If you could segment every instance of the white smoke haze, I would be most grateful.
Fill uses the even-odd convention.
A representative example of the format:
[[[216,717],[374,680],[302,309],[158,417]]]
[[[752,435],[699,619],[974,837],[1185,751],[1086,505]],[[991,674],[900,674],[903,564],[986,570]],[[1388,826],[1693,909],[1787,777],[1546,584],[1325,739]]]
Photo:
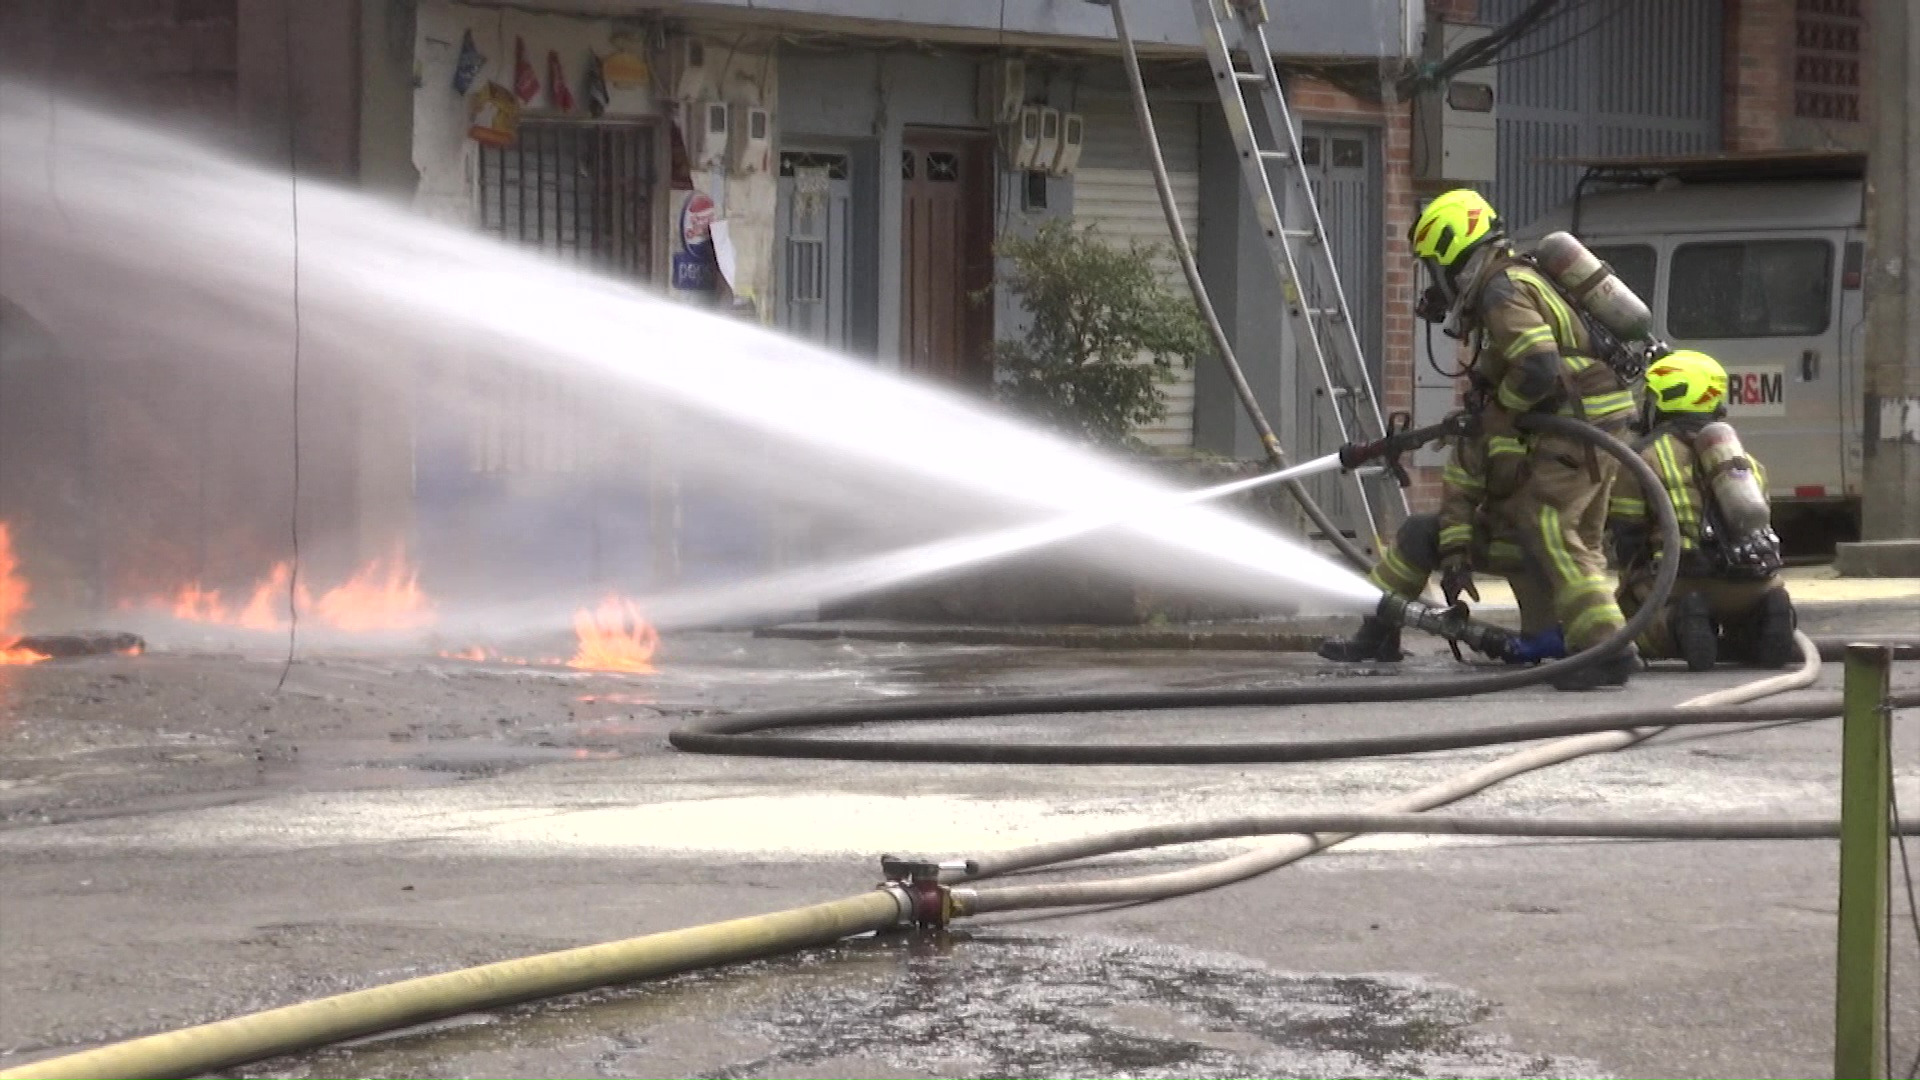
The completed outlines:
[[[295,454],[294,279],[298,250],[300,570],[320,587],[408,535],[408,517],[373,523],[345,510],[386,489],[400,508],[417,502],[413,465],[435,426],[468,431],[477,415],[527,403],[517,436],[552,462],[551,476],[524,484],[570,485],[620,511],[666,483],[828,540],[791,545],[803,558],[761,577],[706,579],[668,591],[617,535],[598,541],[599,580],[563,580],[540,570],[541,523],[511,482],[463,505],[453,546],[510,545],[529,554],[524,573],[467,573],[446,539],[411,547],[443,634],[504,637],[565,629],[570,611],[610,589],[632,595],[663,629],[786,614],[1001,552],[985,535],[1076,514],[1082,523],[1114,520],[1136,505],[1152,511],[1075,544],[1075,555],[1158,586],[1191,589],[1277,608],[1332,612],[1368,611],[1378,594],[1355,575],[1266,526],[1229,511],[1168,504],[1175,490],[1145,472],[1075,446],[956,393],[648,293],[342,188],[304,179],[296,187],[288,174],[239,161],[180,135],[51,98],[37,86],[0,82],[0,296],[85,370],[79,397],[114,387],[137,403],[110,415],[81,402],[100,438],[153,442],[140,478],[101,474],[99,455],[78,463],[61,446],[0,439],[0,470],[46,477],[32,506],[0,507],[0,518],[61,534],[57,518],[118,483],[124,508],[90,518],[93,581],[73,592],[111,609],[146,578],[98,568],[137,566],[154,551],[153,588],[183,573],[237,587],[291,556]],[[19,331],[9,329],[0,366],[0,397],[19,402],[36,387]],[[458,444],[482,459],[499,448]]]

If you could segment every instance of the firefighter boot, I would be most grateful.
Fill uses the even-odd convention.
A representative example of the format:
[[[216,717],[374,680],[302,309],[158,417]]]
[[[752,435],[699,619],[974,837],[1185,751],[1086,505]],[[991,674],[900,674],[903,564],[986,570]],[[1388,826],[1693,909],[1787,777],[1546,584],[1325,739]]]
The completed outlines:
[[[1641,667],[1641,657],[1636,647],[1630,643],[1624,650],[1587,667],[1549,680],[1554,689],[1565,692],[1578,692],[1609,688],[1624,687],[1634,671]]]
[[[1718,641],[1707,597],[1701,593],[1691,593],[1682,597],[1671,606],[1668,615],[1668,629],[1679,656],[1685,660],[1690,671],[1699,672],[1712,670],[1717,663]]]
[[[1754,617],[1757,622],[1754,649],[1754,663],[1759,667],[1773,669],[1781,668],[1790,664],[1799,651],[1794,637],[1797,624],[1796,613],[1787,591],[1776,587],[1765,594]]]
[[[1400,629],[1372,616],[1365,616],[1357,633],[1350,637],[1325,639],[1319,646],[1318,654],[1328,660],[1344,663],[1377,662],[1396,662],[1402,659]]]

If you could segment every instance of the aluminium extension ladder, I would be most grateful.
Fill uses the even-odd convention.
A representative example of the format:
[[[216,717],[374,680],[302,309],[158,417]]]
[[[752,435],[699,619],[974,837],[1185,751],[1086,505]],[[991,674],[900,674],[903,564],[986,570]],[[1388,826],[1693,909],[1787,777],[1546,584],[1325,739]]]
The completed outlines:
[[[1345,296],[1281,82],[1264,30],[1267,17],[1264,0],[1192,0],[1200,35],[1241,166],[1242,176],[1286,301],[1297,356],[1310,356],[1317,364],[1340,443],[1377,439],[1387,434],[1383,411],[1367,375],[1357,329]],[[1383,476],[1382,469],[1358,469],[1351,477],[1362,518],[1357,537],[1364,543],[1392,537],[1394,526],[1409,513],[1404,492],[1393,486],[1387,499],[1377,500],[1369,491],[1369,478]],[[1265,142],[1247,105],[1248,91],[1257,91],[1263,117]],[[1291,224],[1281,206],[1300,207]],[[1277,186],[1269,168],[1277,166],[1282,178]],[[1312,454],[1326,453],[1337,447],[1311,447]],[[1236,62],[1236,50],[1246,66]]]

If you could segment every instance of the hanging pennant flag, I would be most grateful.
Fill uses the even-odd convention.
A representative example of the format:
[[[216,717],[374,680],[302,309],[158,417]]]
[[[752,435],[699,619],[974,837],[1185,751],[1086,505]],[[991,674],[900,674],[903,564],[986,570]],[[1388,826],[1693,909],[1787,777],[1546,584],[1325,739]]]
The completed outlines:
[[[532,65],[528,60],[523,38],[515,37],[515,71],[513,88],[522,103],[530,103],[540,92],[540,81]]]
[[[549,100],[552,106],[563,114],[572,112],[576,102],[573,94],[566,80],[564,67],[556,50],[550,50],[547,59]]]
[[[464,32],[452,84],[456,92],[463,95],[470,89],[479,72],[486,65],[487,57],[479,51],[469,30]]]
[[[590,51],[588,69],[584,87],[589,113],[597,119],[603,115],[610,101],[610,95],[605,76],[601,59],[597,54]]]

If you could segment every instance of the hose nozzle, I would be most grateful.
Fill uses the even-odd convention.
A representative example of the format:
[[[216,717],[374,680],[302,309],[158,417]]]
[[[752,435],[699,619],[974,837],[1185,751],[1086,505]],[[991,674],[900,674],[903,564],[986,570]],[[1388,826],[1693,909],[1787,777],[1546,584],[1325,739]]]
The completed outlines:
[[[1503,628],[1472,619],[1464,603],[1442,608],[1386,592],[1377,607],[1376,617],[1389,625],[1421,630],[1466,646],[1493,659],[1506,660],[1513,648],[1516,637]]]

